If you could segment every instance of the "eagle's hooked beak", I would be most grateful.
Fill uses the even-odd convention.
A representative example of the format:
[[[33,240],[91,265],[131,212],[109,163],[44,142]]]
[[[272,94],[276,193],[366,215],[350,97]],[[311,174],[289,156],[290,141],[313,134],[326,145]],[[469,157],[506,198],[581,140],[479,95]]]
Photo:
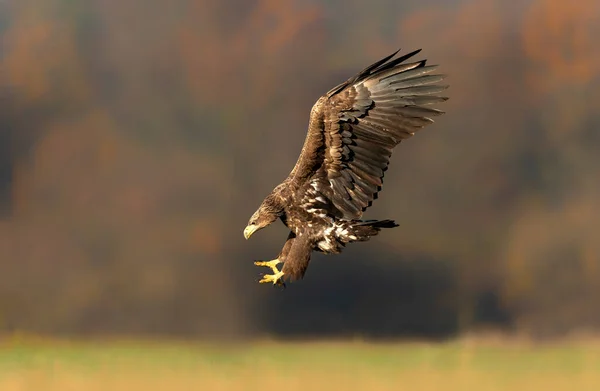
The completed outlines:
[[[244,230],[244,236],[247,241],[253,233],[259,229],[258,225],[254,225],[248,225]]]

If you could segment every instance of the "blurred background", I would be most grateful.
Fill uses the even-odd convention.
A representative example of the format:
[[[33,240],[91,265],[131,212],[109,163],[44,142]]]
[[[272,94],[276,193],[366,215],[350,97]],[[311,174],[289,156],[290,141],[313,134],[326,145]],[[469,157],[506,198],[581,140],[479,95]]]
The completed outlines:
[[[0,6],[0,330],[63,335],[153,335],[212,338],[291,337],[445,338],[488,329],[546,339],[600,328],[600,208],[600,49],[600,2],[536,0],[505,2],[498,0],[375,0],[371,1],[217,0],[126,1],[4,0]],[[292,169],[304,140],[310,108],[320,94],[398,48],[405,52],[423,47],[421,55],[447,75],[449,101],[439,107],[448,113],[396,150],[379,200],[365,217],[396,219],[401,226],[333,257],[316,254],[304,280],[282,291],[258,284],[257,259],[272,259],[282,247],[288,232],[279,222],[245,242],[241,232],[259,203]]]

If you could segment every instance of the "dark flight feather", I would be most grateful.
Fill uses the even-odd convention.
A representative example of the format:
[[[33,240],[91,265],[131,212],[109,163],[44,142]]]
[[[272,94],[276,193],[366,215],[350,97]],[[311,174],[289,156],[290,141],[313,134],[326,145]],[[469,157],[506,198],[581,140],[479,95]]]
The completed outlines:
[[[377,191],[367,186],[366,193],[342,191],[354,188],[354,183],[344,176],[328,174],[340,170],[349,170],[364,182],[381,186],[384,173],[388,166],[392,149],[401,141],[433,121],[431,117],[438,116],[444,112],[423,106],[445,101],[446,97],[430,96],[443,91],[446,87],[435,84],[444,79],[444,75],[432,74],[438,66],[427,66],[425,60],[409,63],[404,62],[420,52],[418,50],[402,56],[394,60],[390,60],[396,53],[376,62],[345,82],[335,87],[316,103],[312,115],[323,119],[311,121],[312,126],[307,137],[316,140],[313,148],[324,147],[324,160],[320,165],[318,161],[311,167],[317,168],[312,176],[325,177],[333,190],[328,196],[333,207],[337,207],[347,219],[358,219],[363,213],[362,207],[372,200]],[[358,208],[349,207],[353,202]]]

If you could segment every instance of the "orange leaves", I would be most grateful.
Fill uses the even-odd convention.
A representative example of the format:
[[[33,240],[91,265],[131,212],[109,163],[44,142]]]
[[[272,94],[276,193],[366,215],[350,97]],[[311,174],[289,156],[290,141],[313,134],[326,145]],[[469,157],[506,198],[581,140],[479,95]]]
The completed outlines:
[[[71,26],[44,14],[40,9],[32,8],[25,10],[16,18],[12,26],[3,38],[3,44],[7,46],[2,66],[6,71],[8,82],[17,91],[17,96],[26,101],[37,101],[41,99],[55,99],[57,94],[67,91],[78,99],[83,99],[90,94],[79,63],[77,50],[75,43],[76,34]]]
[[[198,222],[192,227],[189,238],[189,245],[194,251],[209,255],[216,256],[223,250],[221,243],[223,238],[218,234],[223,231],[218,221],[213,221],[203,220]]]
[[[600,3],[594,0],[570,1],[557,2],[550,0],[537,0],[530,7],[523,21],[523,46],[527,55],[536,67],[532,69],[531,80],[537,89],[544,92],[554,88],[559,88],[560,84],[570,85],[574,83],[584,84],[589,82],[600,75],[600,53],[597,42],[600,31],[598,20],[600,13]]]
[[[117,153],[116,149],[118,144],[123,145],[123,140],[117,140],[114,132],[115,126],[108,114],[99,108],[86,113],[81,113],[79,118],[44,124],[40,132],[43,136],[36,142],[31,152],[31,162],[18,165],[14,175],[15,181],[13,188],[16,212],[20,214],[33,215],[47,212],[49,207],[64,208],[62,212],[71,211],[78,213],[87,209],[90,202],[96,202],[94,195],[100,191],[94,184],[112,175],[113,165]]]
[[[283,50],[289,50],[291,43],[297,40],[305,44],[315,44],[304,40],[312,35],[307,33],[306,28],[318,19],[319,9],[314,6],[301,5],[291,0],[279,1],[261,0],[254,6],[241,11],[235,23],[223,20],[225,4],[208,1],[199,1],[191,10],[180,31],[179,44],[183,68],[191,85],[202,101],[220,105],[226,99],[229,103],[252,96],[248,103],[264,104],[264,100],[269,98],[279,84],[278,77],[285,75],[285,70],[278,67],[286,60]]]
[[[512,304],[522,301],[534,301],[543,297],[550,298],[556,293],[556,284],[560,284],[559,294],[583,294],[585,283],[590,283],[589,287],[597,285],[598,277],[597,271],[600,267],[600,246],[597,239],[597,229],[600,216],[597,206],[597,194],[580,192],[572,195],[560,208],[546,205],[541,199],[524,200],[520,208],[521,212],[516,215],[507,238],[504,257],[504,269],[505,277],[504,298]],[[564,274],[563,270],[570,270],[570,279]]]
[[[452,20],[456,17],[457,11],[441,7],[425,8],[418,9],[399,20],[398,29],[398,41],[397,46],[406,46],[406,42],[417,39],[411,37],[419,37],[419,45],[426,45],[431,51],[431,43],[421,42],[424,41],[432,41],[435,46],[443,47],[449,43],[453,44],[456,42],[448,42],[455,39],[450,34]]]
[[[445,7],[441,5],[434,7],[418,9],[400,21],[398,38],[402,41],[414,41],[418,39],[419,45],[426,47],[428,51],[435,49],[446,51],[469,58],[484,58],[490,56],[496,47],[501,44],[503,34],[509,32],[506,28],[506,12],[503,12],[502,4],[496,0],[486,0],[478,1],[469,0],[460,2],[456,7]]]
[[[261,44],[266,53],[275,54],[286,44],[293,40],[300,32],[304,26],[316,20],[319,15],[319,9],[315,6],[311,6],[299,7],[296,2],[289,0],[284,1],[272,0],[261,0],[253,10],[249,16],[245,28],[241,30],[236,38],[237,41],[244,41],[244,46],[249,46],[248,38],[250,33],[257,30],[263,37]]]
[[[441,6],[429,8],[421,8],[400,21],[398,34],[400,42],[418,42],[417,45],[424,48],[424,57],[430,59],[431,64],[443,64],[441,72],[449,74],[452,79],[447,82],[453,86],[461,86],[456,90],[452,89],[448,91],[452,99],[447,103],[451,106],[458,105],[465,107],[472,105],[474,96],[483,95],[487,99],[492,99],[486,90],[496,88],[495,96],[507,95],[515,93],[514,89],[517,69],[511,69],[507,64],[519,53],[511,53],[513,49],[508,40],[511,36],[509,17],[498,0],[484,0],[480,1],[469,0],[460,2],[456,7]],[[479,100],[480,104],[486,100]]]
[[[494,76],[502,78],[504,74],[525,71],[524,75],[535,98],[542,94],[550,94],[565,85],[589,83],[600,75],[600,53],[595,42],[600,34],[600,26],[597,22],[600,12],[600,3],[592,0],[557,2],[550,0],[535,0],[529,5],[518,5],[524,10],[507,8],[504,3],[498,0],[473,1],[467,0],[452,8],[437,7],[420,9],[409,15],[400,23],[399,38],[405,40],[417,37],[429,48],[459,56],[464,61],[446,61],[446,67],[452,67],[455,62],[462,67],[468,66],[475,70],[497,68]],[[473,76],[473,74],[450,68],[452,74]],[[465,60],[473,61],[470,65],[465,64]],[[503,86],[511,81],[502,81]]]
[[[17,27],[9,32],[4,41],[9,45],[9,54],[5,61],[4,66],[11,84],[20,89],[23,98],[33,100],[38,99],[50,90],[49,81],[46,76],[46,71],[39,58],[40,48],[45,46],[52,39],[53,28],[48,24],[41,24],[27,27]]]

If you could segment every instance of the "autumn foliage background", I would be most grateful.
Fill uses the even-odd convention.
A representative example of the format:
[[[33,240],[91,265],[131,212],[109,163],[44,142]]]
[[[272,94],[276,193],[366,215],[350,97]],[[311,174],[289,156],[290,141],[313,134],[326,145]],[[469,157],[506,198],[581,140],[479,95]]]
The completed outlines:
[[[272,335],[295,336],[445,337],[489,328],[539,337],[553,337],[600,328],[600,208],[600,49],[600,2],[536,0],[506,2],[498,0],[342,1],[234,0],[113,1],[17,0],[0,2],[0,329],[59,334],[152,334],[207,337]],[[258,271],[251,261],[275,257],[285,240],[286,230],[280,223],[244,242],[241,230],[264,196],[289,173],[299,154],[312,104],[323,92],[400,47],[405,51],[417,48],[448,77],[450,100],[441,107],[447,114],[396,150],[381,196],[367,217],[396,219],[401,227],[334,257],[315,256],[304,281],[282,292],[256,283]]]

